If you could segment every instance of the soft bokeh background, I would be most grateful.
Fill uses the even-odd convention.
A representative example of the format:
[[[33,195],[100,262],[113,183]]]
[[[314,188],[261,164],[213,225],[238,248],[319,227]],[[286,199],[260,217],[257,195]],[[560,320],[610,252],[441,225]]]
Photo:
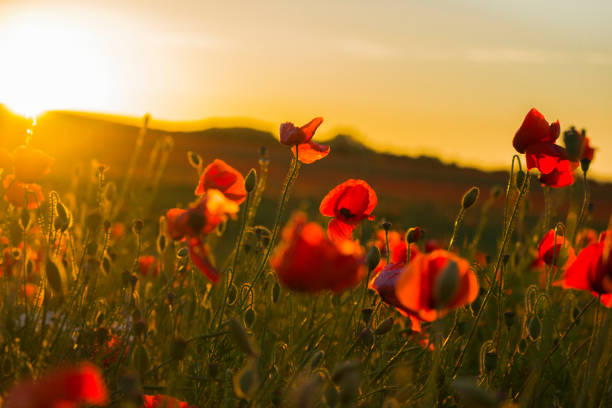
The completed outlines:
[[[301,123],[316,115],[325,115],[322,137],[349,131],[377,149],[413,154],[424,153],[441,156],[444,160],[488,168],[505,168],[513,152],[510,140],[529,108],[535,106],[551,120],[560,119],[563,129],[571,124],[587,128],[598,151],[592,170],[599,179],[612,180],[612,29],[612,3],[607,1],[531,1],[493,2],[484,0],[460,1],[311,1],[307,2],[271,1],[260,2],[184,0],[168,1],[150,0],[60,1],[1,0],[0,5],[0,101],[19,113],[31,114],[48,109],[69,109],[139,116],[149,111],[155,118],[172,121],[193,121],[212,117],[233,118],[234,122],[271,130],[287,119]]]

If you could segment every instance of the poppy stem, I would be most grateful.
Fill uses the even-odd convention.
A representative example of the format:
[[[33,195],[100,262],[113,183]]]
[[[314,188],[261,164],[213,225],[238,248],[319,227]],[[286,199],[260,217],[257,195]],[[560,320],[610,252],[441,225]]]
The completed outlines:
[[[528,170],[525,177],[506,227],[504,231],[501,245],[500,245],[498,257],[493,272],[493,277],[481,305],[475,318],[470,332],[466,342],[459,356],[452,372],[451,377],[455,376],[461,364],[467,350],[473,338],[480,319],[491,295],[496,285],[497,279],[497,272],[500,268],[504,255],[505,249],[511,235],[513,223],[521,203],[523,197],[528,188],[530,179]]]
[[[585,213],[590,199],[590,192],[587,177],[587,171],[583,171],[584,196],[583,201],[578,218],[575,232],[578,232],[584,220]]]
[[[386,253],[386,262],[387,266],[389,264],[390,256],[390,249],[388,235],[388,230],[389,229],[385,228],[385,235]],[[369,275],[370,271],[368,271],[368,277],[369,279]],[[409,248],[408,251],[409,253]]]
[[[597,298],[598,302],[597,303],[595,315],[593,324],[593,328],[587,354],[586,364],[583,382],[583,392],[586,380],[587,381],[588,376],[591,369],[591,358],[594,341],[597,335],[599,324],[599,317],[601,306],[601,294],[599,294]]]
[[[296,176],[300,166],[298,155],[300,150],[296,147],[293,165],[290,171],[282,192],[278,210],[276,216],[272,234],[264,256],[251,283],[251,286],[255,284],[262,274],[268,262],[272,249],[274,246],[280,227],[281,220],[289,193],[290,188]]]
[[[464,217],[465,211],[466,210],[462,207],[459,212],[456,218],[454,223],[453,232],[449,243],[448,250],[449,251],[451,251],[456,240],[456,239],[458,232],[460,226]]]

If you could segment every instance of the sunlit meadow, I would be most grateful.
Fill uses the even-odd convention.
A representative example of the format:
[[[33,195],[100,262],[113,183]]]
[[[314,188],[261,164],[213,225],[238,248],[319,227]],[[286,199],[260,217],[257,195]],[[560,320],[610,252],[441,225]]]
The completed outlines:
[[[556,42],[531,27],[508,5],[508,20],[487,18],[505,8],[471,2],[473,15],[449,3],[443,13],[431,5],[410,6],[413,23],[402,20],[408,6],[394,2],[377,10],[356,1],[348,11],[335,4],[317,11],[318,24],[311,24],[312,11],[288,3],[260,6],[193,4],[187,0],[171,11],[163,1],[133,7],[111,0],[95,14],[66,0],[54,8],[37,1],[0,5],[0,48],[8,60],[0,68],[0,122],[0,408],[385,407],[611,407],[612,398],[612,184],[603,181],[610,173],[609,73],[610,56],[595,49],[610,43],[599,17],[591,15],[590,49],[578,47],[584,24],[564,28],[573,37],[556,53]],[[464,48],[489,31],[491,43],[518,40],[501,34],[509,27],[552,50]],[[572,96],[547,88],[548,81],[562,76]],[[573,15],[564,1],[551,13],[563,20]],[[426,35],[427,20],[451,28]],[[168,118],[193,118],[203,110],[208,120],[170,122]],[[161,116],[129,117],[152,106]],[[442,161],[418,150],[417,143],[444,156]],[[435,48],[439,36],[447,46]]]

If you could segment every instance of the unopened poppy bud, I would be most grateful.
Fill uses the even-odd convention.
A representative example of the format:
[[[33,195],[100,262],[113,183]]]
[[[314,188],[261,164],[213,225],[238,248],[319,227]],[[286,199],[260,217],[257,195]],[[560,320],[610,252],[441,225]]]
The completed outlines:
[[[187,247],[181,247],[177,252],[177,258],[182,259],[186,258],[188,256],[189,252]]]
[[[457,263],[451,260],[449,260],[447,264],[434,282],[433,295],[436,308],[441,309],[451,302],[455,297],[459,288],[459,283],[460,279],[459,274],[459,269]]]
[[[539,320],[536,316],[532,316],[527,325],[527,331],[529,336],[532,341],[536,341],[539,338],[541,330],[541,325]]]
[[[461,204],[463,209],[465,210],[469,208],[477,201],[479,194],[480,191],[478,187],[472,187],[463,195]]]
[[[391,317],[389,317],[384,320],[376,327],[375,332],[376,335],[383,335],[389,332],[392,328],[394,323],[394,319]]]
[[[580,160],[581,170],[584,172],[582,173],[587,173],[590,167],[591,160],[590,160],[587,158],[583,158]]]
[[[563,138],[565,146],[568,156],[571,161],[577,161],[581,157],[583,148],[583,138],[581,134],[572,126],[569,130],[564,131]]]
[[[366,325],[369,325],[373,311],[373,309],[371,308],[363,308],[361,312],[362,319]]]
[[[202,163],[202,159],[200,155],[197,153],[192,151],[188,151],[187,154],[188,161],[191,166],[197,169],[199,169]]]
[[[314,353],[311,359],[310,365],[312,369],[317,368],[321,363],[324,356],[324,352],[320,350],[318,350],[318,351]]]
[[[137,235],[140,235],[144,226],[144,222],[142,220],[138,219],[135,219],[132,224],[132,228],[133,232]]]
[[[245,311],[244,316],[244,320],[246,327],[247,327],[251,328],[254,323],[256,315],[254,310],[251,306]]]
[[[246,191],[249,192],[253,191],[256,186],[257,182],[257,175],[255,169],[251,169],[247,175],[244,186]]]
[[[63,295],[63,284],[61,274],[59,269],[55,262],[54,262],[49,259],[48,258],[45,271],[48,283],[51,288],[56,295],[61,296]]]
[[[522,187],[525,181],[526,175],[524,171],[523,170],[519,170],[516,175],[516,180],[515,178],[516,184],[516,186],[515,187],[520,190]]]
[[[370,272],[374,270],[378,265],[380,262],[381,256],[379,248],[376,246],[372,246],[368,251],[366,258],[367,265]]]
[[[232,286],[229,287],[227,298],[227,304],[231,306],[232,305],[236,302],[238,295],[238,291],[235,285],[233,283]]]
[[[186,340],[182,338],[178,337],[172,341],[170,349],[170,355],[172,359],[177,360],[181,360],[184,358],[186,349],[188,344]]]
[[[409,244],[418,242],[421,238],[424,232],[421,228],[417,227],[412,227],[407,231],[406,236],[406,240]]]
[[[513,326],[515,319],[515,313],[512,311],[508,311],[504,312],[504,319],[505,323],[508,328],[508,329]]]
[[[496,185],[491,188],[490,194],[493,199],[496,199],[500,197],[503,191],[502,187],[498,186],[500,185]]]
[[[369,327],[365,327],[359,334],[359,340],[367,347],[371,347],[374,342],[374,335],[372,331]]]
[[[498,356],[497,353],[493,352],[487,352],[484,357],[484,367],[487,372],[492,371],[496,369],[498,360]]]

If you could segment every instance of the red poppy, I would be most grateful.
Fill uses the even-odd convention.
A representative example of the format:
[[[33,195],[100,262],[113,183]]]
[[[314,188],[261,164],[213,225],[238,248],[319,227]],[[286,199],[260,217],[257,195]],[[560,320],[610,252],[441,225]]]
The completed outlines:
[[[214,266],[210,262],[207,255],[208,251],[208,248],[204,242],[198,237],[193,237],[188,239],[188,248],[191,260],[196,267],[213,283],[217,283],[220,279],[220,275]]]
[[[576,235],[575,244],[577,248],[583,248],[591,244],[598,242],[598,234],[594,229],[590,228],[586,228],[579,231]]]
[[[280,281],[291,290],[314,293],[327,290],[338,293],[357,284],[365,274],[365,269],[363,251],[359,244],[351,240],[337,241],[331,241],[326,237],[323,228],[314,222],[306,222],[306,216],[300,213],[294,216],[290,222],[284,227],[282,234],[282,242],[277,248],[271,260],[271,265],[275,270]]]
[[[562,283],[564,287],[590,291],[597,295],[601,295],[601,301],[608,307],[612,306],[612,231],[608,231],[601,235],[599,242],[592,244],[581,250],[575,260],[571,263],[567,269]]]
[[[430,253],[434,251],[439,249],[443,249],[443,246],[438,240],[430,239],[425,242],[424,247],[426,253]]]
[[[323,199],[320,205],[320,211],[323,216],[333,217],[330,221],[328,227],[328,235],[331,240],[338,240],[351,239],[353,229],[364,219],[374,220],[372,213],[377,203],[377,197],[375,191],[363,180],[350,179],[331,190]]]
[[[13,160],[14,172],[18,180],[27,183],[35,182],[42,177],[50,172],[54,159],[49,156],[41,150],[30,148],[32,147],[23,145],[16,148],[13,153]]]
[[[143,403],[142,408],[195,408],[190,406],[189,406],[187,402],[183,402],[173,397],[164,395],[157,394],[153,396],[149,395],[143,395]]]
[[[304,126],[298,128],[293,123],[287,122],[280,125],[280,142],[291,147],[294,157],[297,149],[299,161],[305,164],[309,164],[327,156],[330,150],[329,146],[323,145],[312,141],[315,132],[323,121],[323,118],[317,117]]]
[[[575,256],[574,250],[564,236],[557,232],[556,239],[555,238],[555,232],[552,228],[543,237],[538,246],[539,259],[543,261],[547,265],[552,265],[554,260],[557,266],[565,260],[572,260]]]
[[[403,315],[410,318],[412,325],[412,330],[419,332],[421,331],[421,320],[417,312],[405,307],[396,295],[396,287],[398,279],[405,270],[405,263],[392,263],[386,265],[374,280],[372,286],[372,287],[379,295],[384,302],[394,307]]]
[[[558,121],[555,122],[549,125],[549,124],[541,113],[534,108],[532,108],[526,116],[521,126],[516,133],[513,140],[513,145],[519,153],[525,153],[527,148],[532,145],[543,142],[550,143],[554,143],[560,135],[560,126]]]
[[[402,233],[395,231],[389,231],[388,235],[390,255],[389,262],[391,264],[405,264],[407,260],[407,243]],[[375,277],[386,265],[386,259],[387,255],[386,250],[386,239],[384,230],[379,230],[376,234],[376,239],[374,243],[379,249],[381,256],[381,260],[373,272]],[[411,249],[411,260],[419,251],[417,245],[413,243],[410,247]]]
[[[221,191],[227,198],[240,204],[245,200],[247,194],[244,185],[244,178],[241,173],[220,159],[216,159],[205,168],[200,178],[199,183],[195,191],[195,195],[202,195],[210,189],[215,189]]]
[[[190,206],[188,210],[175,208],[169,210],[166,215],[168,233],[172,239],[179,240],[185,237],[197,237],[211,232],[222,222],[226,220],[228,216],[233,216],[238,212],[239,208],[237,203],[225,197],[225,195],[218,190],[214,189],[210,189],[202,196],[196,204]]]
[[[149,276],[154,277],[158,276],[159,272],[159,265],[155,256],[149,255],[139,256],[138,263],[138,267],[139,271],[142,276]]]
[[[577,167],[577,163],[568,161],[561,161],[554,170],[547,174],[540,174],[539,180],[542,185],[546,185],[557,188],[567,186],[573,184],[574,180],[573,170]]]
[[[102,375],[97,367],[88,363],[84,363],[78,366],[62,368],[48,373],[38,380],[26,380],[16,385],[8,392],[4,404],[5,408],[75,408],[84,404],[99,406],[108,404],[108,393]]]
[[[403,307],[416,313],[421,320],[432,321],[442,316],[452,309],[471,303],[478,295],[479,285],[475,274],[468,261],[454,254],[444,250],[437,250],[428,254],[418,254],[402,271],[395,284],[397,299]]]
[[[37,184],[32,183],[28,184],[16,180],[14,175],[11,174],[5,177],[3,183],[5,191],[5,199],[17,208],[22,208],[27,202],[27,209],[36,209],[43,202],[45,197],[42,192],[42,188]]]

